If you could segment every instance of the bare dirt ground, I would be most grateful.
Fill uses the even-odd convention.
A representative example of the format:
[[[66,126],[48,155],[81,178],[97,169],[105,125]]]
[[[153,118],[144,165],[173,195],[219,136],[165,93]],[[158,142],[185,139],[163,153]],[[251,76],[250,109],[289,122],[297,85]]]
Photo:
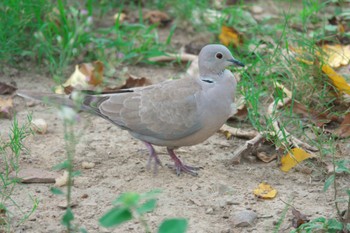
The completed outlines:
[[[333,191],[323,192],[324,177],[317,172],[308,175],[295,171],[287,173],[280,171],[276,162],[266,163],[255,161],[244,161],[238,165],[231,165],[230,155],[245,141],[238,139],[227,141],[219,132],[202,144],[177,150],[179,156],[187,163],[203,167],[197,178],[183,173],[179,178],[171,169],[165,166],[160,169],[157,176],[145,168],[148,154],[144,149],[143,144],[133,138],[126,132],[97,117],[82,113],[80,122],[76,127],[77,133],[81,134],[74,160],[75,168],[83,173],[74,179],[73,200],[77,205],[73,210],[76,218],[74,223],[85,227],[90,232],[142,232],[142,226],[136,222],[127,223],[116,229],[106,229],[98,226],[98,218],[111,207],[111,202],[121,193],[130,191],[145,192],[155,189],[162,189],[155,212],[147,215],[153,230],[164,218],[177,217],[189,218],[189,233],[246,232],[272,232],[277,221],[281,218],[287,202],[293,199],[292,204],[312,219],[319,216],[334,217]],[[20,156],[20,168],[38,168],[49,170],[55,165],[65,160],[63,121],[58,117],[56,108],[40,104],[28,108],[24,100],[17,97],[15,109],[20,123],[24,123],[28,113],[33,112],[33,119],[42,118],[49,124],[48,132],[43,135],[33,135],[27,138],[26,145],[31,153]],[[50,191],[51,184],[18,184],[15,189],[14,198],[24,211],[29,210],[32,203],[30,195],[40,201],[38,208],[28,221],[16,228],[14,232],[63,232],[65,228],[59,223],[64,211],[57,206],[65,197],[53,195]],[[20,89],[28,89],[46,91],[55,84],[49,79],[32,71],[11,70],[4,75],[2,81],[8,82],[15,81]],[[258,218],[254,226],[242,228],[234,227],[232,221],[232,212],[246,209],[257,212]],[[132,67],[134,73],[142,72],[146,69],[151,73],[152,81],[164,79],[174,76],[180,71],[176,68]],[[256,198],[252,191],[264,180],[278,190],[278,196],[271,200],[261,200]],[[5,140],[10,130],[11,120],[0,119],[1,138]],[[287,232],[291,229],[291,211],[289,210],[280,231]],[[172,163],[163,148],[157,148],[164,164]],[[81,165],[84,161],[93,162],[97,165],[91,169],[83,169]],[[340,182],[340,188],[350,181],[344,177]],[[238,123],[237,127],[249,127],[251,126]],[[341,145],[348,151],[348,144]]]
[[[112,205],[112,201],[123,192],[147,192],[154,189],[162,189],[155,212],[146,215],[154,232],[164,218],[183,217],[189,220],[189,233],[273,232],[276,224],[283,216],[283,211],[286,207],[286,201],[290,203],[311,219],[321,216],[329,218],[336,216],[333,200],[334,194],[332,189],[323,192],[324,180],[328,177],[316,168],[310,175],[296,170],[285,173],[280,170],[276,161],[265,163],[255,160],[244,160],[238,165],[232,165],[231,159],[233,152],[246,141],[236,138],[229,141],[218,132],[205,142],[196,146],[180,148],[176,152],[186,163],[202,167],[197,178],[183,173],[178,178],[174,171],[165,166],[159,170],[158,175],[154,176],[153,172],[146,169],[148,154],[142,143],[134,139],[126,132],[97,117],[81,112],[81,119],[75,130],[81,135],[74,158],[75,170],[81,170],[81,175],[74,179],[73,202],[77,204],[73,209],[75,216],[74,223],[85,227],[88,232],[144,232],[140,222],[131,221],[115,229],[106,229],[99,226],[98,220]],[[40,103],[29,108],[23,99],[15,97],[15,108],[20,124],[25,123],[28,113],[33,113],[33,119],[41,118],[48,122],[48,132],[42,135],[38,134],[29,136],[25,143],[30,152],[20,157],[20,168],[38,168],[50,171],[52,167],[66,159],[63,123],[58,116],[55,108]],[[65,211],[57,206],[64,200],[63,196],[53,195],[50,191],[51,184],[17,184],[13,198],[24,211],[29,211],[32,205],[31,196],[39,200],[38,208],[28,221],[15,228],[13,232],[65,232],[60,220]],[[56,84],[46,75],[42,75],[32,69],[20,70],[8,68],[1,75],[1,81],[8,82],[15,81],[20,89],[48,91]],[[182,71],[179,67],[131,66],[128,71],[137,76],[146,76],[154,83],[176,76]],[[246,209],[256,211],[258,218],[252,227],[234,227],[232,212]],[[277,197],[271,200],[262,200],[255,197],[252,191],[263,181],[269,182],[278,192]],[[0,118],[0,137],[5,142],[10,131],[11,120]],[[278,232],[288,232],[293,229],[291,225],[292,214],[290,208]],[[186,44],[189,38],[193,39],[192,35],[178,32],[171,42],[176,45]],[[348,142],[339,142],[340,153],[336,156],[343,156],[349,153],[350,149]],[[163,147],[158,149],[163,164],[172,164]],[[349,184],[349,176],[338,179],[339,190]],[[82,169],[82,162],[92,162],[97,165],[91,169]],[[235,127],[251,128],[250,124],[237,122]],[[160,35],[161,39],[168,34]]]

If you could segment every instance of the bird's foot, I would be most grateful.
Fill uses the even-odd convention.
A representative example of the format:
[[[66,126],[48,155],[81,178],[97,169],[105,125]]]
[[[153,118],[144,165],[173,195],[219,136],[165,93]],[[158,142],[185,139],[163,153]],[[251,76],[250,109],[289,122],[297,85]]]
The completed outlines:
[[[173,149],[166,148],[170,156],[174,162],[174,165],[168,165],[168,167],[175,169],[178,176],[183,172],[190,174],[194,176],[197,176],[198,174],[196,171],[200,169],[201,169],[201,167],[197,167],[189,166],[183,163],[176,155]]]
[[[149,171],[151,168],[152,162],[153,164],[153,170],[155,175],[157,175],[158,171],[158,166],[162,166],[162,164],[154,148],[151,143],[145,142],[144,142],[149,152],[149,156],[148,161],[146,167]]]

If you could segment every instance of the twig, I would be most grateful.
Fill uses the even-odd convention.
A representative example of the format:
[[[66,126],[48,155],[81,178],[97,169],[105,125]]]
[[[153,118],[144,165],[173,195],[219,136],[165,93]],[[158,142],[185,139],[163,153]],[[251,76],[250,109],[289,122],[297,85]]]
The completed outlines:
[[[278,100],[275,104],[275,101],[272,101],[268,107],[267,114],[271,119],[273,128],[274,128],[275,134],[282,142],[286,140],[289,145],[282,143],[283,146],[287,147],[291,144],[294,147],[303,147],[305,150],[313,152],[318,151],[318,148],[312,146],[307,143],[300,140],[291,134],[285,129],[280,127],[280,124],[275,115],[276,110],[280,109],[291,102],[292,100],[291,96],[291,92],[281,84],[277,83],[274,85],[280,88],[285,92],[288,97],[285,98],[281,100]]]
[[[235,137],[247,139],[251,139],[257,136],[258,134],[258,132],[254,130],[245,130],[238,128],[231,127],[225,124],[220,128],[219,132],[223,133],[227,138],[228,139],[232,137]]]
[[[180,60],[182,62],[186,62],[195,60],[197,57],[196,55],[184,53],[182,54],[170,54],[154,57],[149,58],[149,61],[158,62],[167,62]]]
[[[242,156],[251,152],[259,145],[259,143],[263,141],[264,139],[263,135],[259,133],[257,133],[257,134],[253,139],[246,141],[244,145],[239,148],[238,148],[232,157],[232,160],[233,164],[239,164]]]

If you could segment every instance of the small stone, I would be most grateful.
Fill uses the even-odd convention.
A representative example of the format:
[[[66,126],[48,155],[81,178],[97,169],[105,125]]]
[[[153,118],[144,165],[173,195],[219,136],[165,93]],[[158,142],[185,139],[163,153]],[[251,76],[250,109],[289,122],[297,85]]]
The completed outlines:
[[[55,179],[55,186],[60,187],[64,186],[68,184],[69,175],[67,171],[64,171],[64,174],[61,176]]]
[[[206,209],[205,213],[209,215],[212,215],[214,213],[214,209],[210,207]]]
[[[88,162],[84,161],[83,163],[82,161],[82,168],[85,169],[90,169],[95,167],[95,163],[93,162]]]
[[[68,205],[66,200],[64,200],[57,205],[57,206],[62,209],[67,209]],[[70,207],[73,208],[77,206],[77,203],[73,202],[74,203],[70,203]]]
[[[259,6],[255,5],[250,8],[252,13],[257,14],[261,14],[263,12],[263,8]]]
[[[47,132],[48,126],[48,125],[44,119],[38,118],[40,119],[33,119],[31,123],[32,129],[35,132],[41,134],[45,134]]]
[[[253,211],[249,210],[241,210],[243,211],[238,211],[234,212],[231,219],[233,223],[234,227],[247,227],[252,226],[254,225],[257,218],[257,214]]]
[[[88,193],[87,195],[86,193],[82,195],[81,198],[85,199],[88,198]]]

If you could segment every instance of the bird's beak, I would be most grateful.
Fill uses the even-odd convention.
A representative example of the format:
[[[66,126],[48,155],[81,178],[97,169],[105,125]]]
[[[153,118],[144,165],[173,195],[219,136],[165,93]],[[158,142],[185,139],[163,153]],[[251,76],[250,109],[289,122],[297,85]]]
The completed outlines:
[[[231,59],[226,60],[230,62],[231,62],[239,66],[244,67],[245,65],[241,62],[233,58]]]

